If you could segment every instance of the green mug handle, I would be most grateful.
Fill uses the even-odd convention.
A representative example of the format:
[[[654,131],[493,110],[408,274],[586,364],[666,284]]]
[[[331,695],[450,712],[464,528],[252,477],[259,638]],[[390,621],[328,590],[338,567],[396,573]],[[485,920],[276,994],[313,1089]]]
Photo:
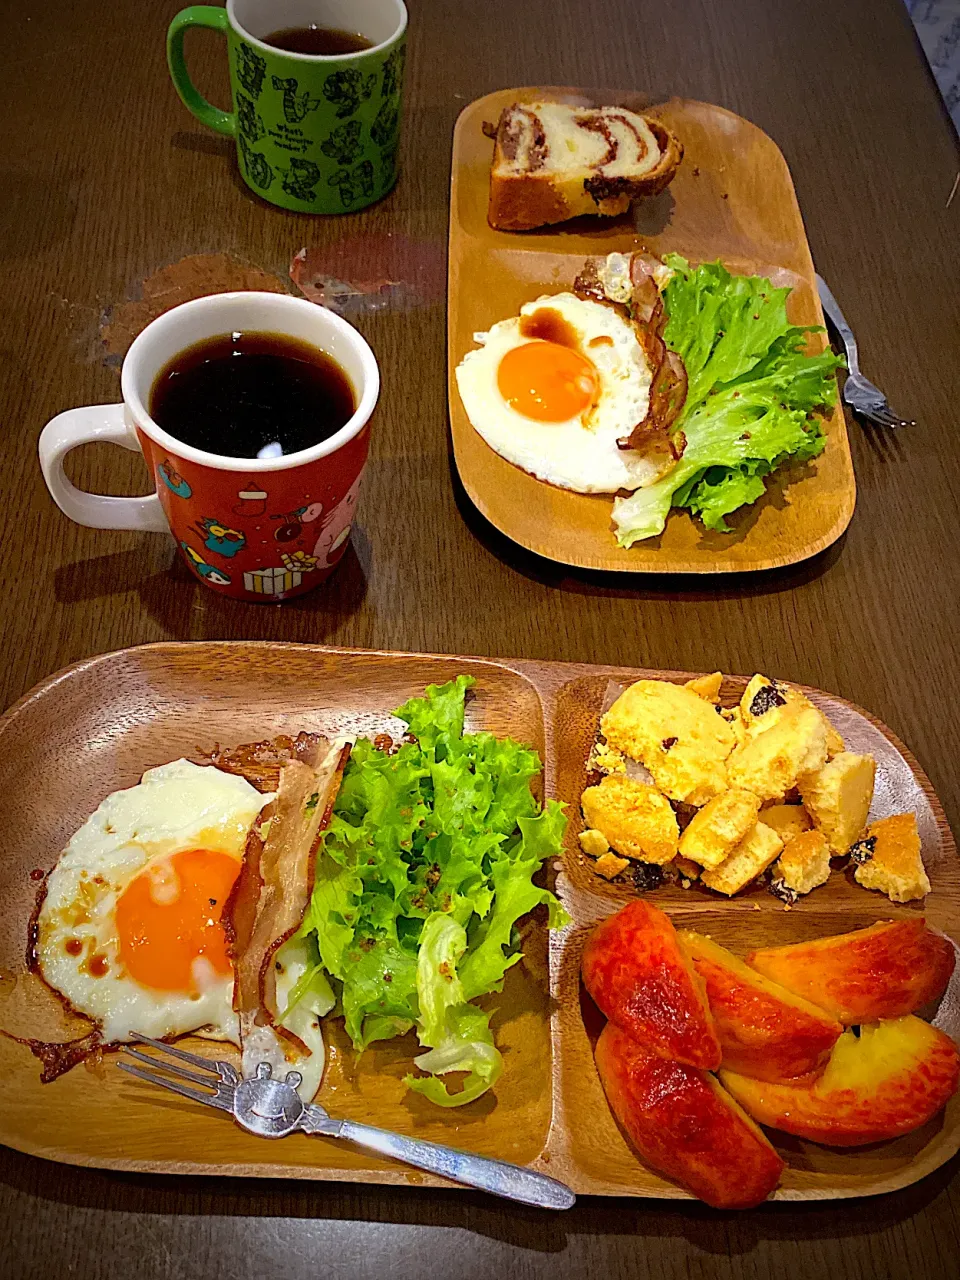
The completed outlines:
[[[170,73],[179,96],[188,109],[204,124],[225,135],[236,137],[236,117],[234,113],[226,112],[212,105],[197,90],[190,79],[184,58],[183,47],[186,30],[190,27],[202,27],[226,33],[229,25],[226,9],[214,6],[198,5],[182,10],[173,19],[167,32],[167,59]]]

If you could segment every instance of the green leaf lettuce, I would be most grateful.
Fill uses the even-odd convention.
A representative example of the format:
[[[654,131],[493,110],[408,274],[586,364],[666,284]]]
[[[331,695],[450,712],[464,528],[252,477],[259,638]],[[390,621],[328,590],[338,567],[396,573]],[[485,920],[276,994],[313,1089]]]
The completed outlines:
[[[407,1077],[408,1085],[441,1106],[463,1105],[487,1091],[499,1076],[503,1064],[490,1032],[488,1014],[471,1003],[478,996],[501,990],[506,970],[521,959],[516,925],[533,908],[544,904],[552,927],[568,920],[554,894],[532,882],[545,860],[559,854],[565,822],[561,805],[551,801],[542,813],[530,787],[542,768],[536,752],[511,739],[464,731],[465,696],[474,678],[462,675],[407,702],[395,714],[409,726],[408,738],[391,754],[362,738],[355,744],[317,859],[314,892],[300,932],[313,940],[320,963],[334,983],[347,1031],[359,1052],[372,1042],[401,1035],[415,1026],[425,1052],[414,1060],[424,1075]],[[453,1072],[466,1072],[461,1088],[451,1091],[440,1077]]]
[[[677,254],[664,259],[674,273],[663,294],[669,319],[663,336],[668,347],[681,355],[688,375],[687,399],[675,428],[687,441],[677,465],[657,482],[615,502],[613,517],[619,544],[626,547],[662,532],[671,506],[684,506],[702,519],[707,528],[727,532],[726,515],[763,495],[764,477],[788,460],[805,462],[821,453],[825,443],[821,422],[813,411],[833,405],[836,398],[835,370],[843,363],[830,349],[815,355],[806,354],[808,329],[790,325],[786,315],[787,288],[775,289],[766,278],[731,275],[718,261],[693,268]]]

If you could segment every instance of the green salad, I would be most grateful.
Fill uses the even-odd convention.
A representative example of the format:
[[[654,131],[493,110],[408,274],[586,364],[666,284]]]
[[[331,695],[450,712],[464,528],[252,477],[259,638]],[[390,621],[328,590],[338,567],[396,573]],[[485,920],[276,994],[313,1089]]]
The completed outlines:
[[[363,737],[355,743],[317,860],[314,892],[299,934],[309,945],[314,960],[293,992],[289,1007],[308,995],[313,1004],[331,988],[356,1050],[415,1029],[423,1052],[413,1060],[420,1073],[406,1076],[408,1086],[442,1107],[458,1106],[478,1098],[496,1082],[503,1065],[489,1026],[490,1014],[474,1003],[478,997],[502,990],[505,971],[521,959],[516,926],[520,918],[542,903],[554,928],[569,920],[554,894],[533,882],[544,860],[559,854],[566,820],[559,802],[539,806],[529,786],[542,768],[536,752],[512,740],[487,733],[464,733],[465,695],[475,679],[462,675],[447,684],[428,686],[424,697],[413,699],[393,713],[408,726],[409,734],[392,754]],[[442,1076],[465,1072],[461,1087],[453,1092]]]
[[[813,411],[834,405],[837,392],[835,372],[844,362],[828,349],[819,355],[806,355],[807,335],[818,330],[791,325],[785,313],[789,288],[774,288],[767,278],[732,275],[718,262],[693,267],[677,254],[663,258],[674,274],[662,292],[668,322],[663,333],[665,344],[682,358],[688,379],[686,402],[672,430],[682,432],[687,443],[677,464],[657,482],[615,502],[613,517],[619,544],[624,547],[662,532],[671,507],[684,507],[700,517],[707,529],[730,532],[724,517],[764,494],[764,478],[786,461],[804,462],[821,454],[825,444],[822,423]]]

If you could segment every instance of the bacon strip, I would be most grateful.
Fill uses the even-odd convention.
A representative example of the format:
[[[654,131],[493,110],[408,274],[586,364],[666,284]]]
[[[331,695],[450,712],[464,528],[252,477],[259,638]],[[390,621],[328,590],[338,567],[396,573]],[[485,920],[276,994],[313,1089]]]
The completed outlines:
[[[198,749],[198,756],[202,761],[226,772],[242,776],[260,791],[277,791],[281,767],[292,760],[316,760],[318,751],[330,744],[322,736],[314,733],[300,732],[295,739],[282,734],[273,739],[240,745],[230,750],[223,750],[217,743],[209,753]]]
[[[279,949],[299,929],[313,891],[316,855],[322,834],[328,825],[350,748],[333,745],[318,735],[302,735],[289,749],[291,758],[280,764],[276,798],[263,814],[263,824],[250,832],[242,870],[222,914],[235,967],[234,1006],[239,1015],[245,1073],[262,1060],[290,1067],[311,1050],[278,1022],[274,960]],[[270,751],[248,749],[248,767],[261,768],[269,761]],[[261,832],[269,820],[265,839]],[[256,744],[263,749],[276,744]]]
[[[643,420],[617,442],[618,448],[662,453],[672,461],[679,460],[685,446],[683,434],[670,432],[685,404],[688,386],[686,370],[679,355],[668,349],[662,336],[668,320],[655,273],[662,265],[654,256],[642,251],[630,255],[629,272],[629,304],[611,299],[607,293],[603,261],[588,260],[574,284],[574,291],[578,296],[613,306],[632,321],[651,370],[651,384],[647,412]],[[617,297],[625,297],[622,264],[617,273]]]
[[[633,287],[632,309],[652,371],[652,377],[647,412],[644,419],[636,425],[628,436],[617,440],[620,449],[641,449],[654,442],[678,460],[686,446],[682,433],[671,434],[671,428],[680,416],[686,399],[688,384],[686,370],[679,355],[667,348],[663,335],[668,319],[664,309],[662,295],[656,281],[655,270],[662,265],[653,256],[640,251],[631,256],[630,276]]]

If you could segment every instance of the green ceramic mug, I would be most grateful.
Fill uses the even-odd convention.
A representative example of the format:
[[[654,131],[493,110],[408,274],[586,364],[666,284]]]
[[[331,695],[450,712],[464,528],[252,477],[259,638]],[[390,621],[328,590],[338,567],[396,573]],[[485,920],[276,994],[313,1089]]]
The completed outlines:
[[[254,192],[276,205],[300,212],[336,214],[362,209],[384,196],[396,181],[407,14],[402,0],[228,0],[225,8],[198,5],[181,11],[172,21],[167,34],[168,63],[175,87],[186,106],[202,123],[236,140],[240,173]],[[184,35],[189,27],[205,27],[226,33],[234,111],[225,113],[205,100],[190,81],[183,55]],[[359,33],[373,45],[359,52],[329,56],[288,52],[265,43],[264,37],[282,30],[319,26]]]

